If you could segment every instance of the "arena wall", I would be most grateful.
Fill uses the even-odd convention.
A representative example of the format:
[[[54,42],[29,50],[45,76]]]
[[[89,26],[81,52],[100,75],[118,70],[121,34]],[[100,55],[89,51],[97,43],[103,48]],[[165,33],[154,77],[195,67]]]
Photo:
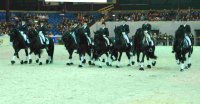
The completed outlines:
[[[196,35],[195,32],[196,29],[200,29],[200,22],[196,21],[186,21],[188,22],[184,21],[156,21],[154,22],[147,22],[150,23],[152,25],[152,29],[155,30],[159,30],[162,34],[167,33],[169,35],[174,35],[175,32],[178,27],[182,24],[189,24],[191,26],[192,32],[195,36]],[[130,33],[129,37],[130,36],[134,35],[137,29],[143,26],[141,25],[145,23],[145,21],[139,21],[137,22],[127,22],[126,25],[127,23],[130,27]],[[115,26],[118,26],[122,24],[122,22],[106,22],[108,29],[109,29],[110,37],[113,37],[114,35],[114,30]],[[99,22],[95,23],[91,28],[91,35],[93,38],[94,34],[93,31],[94,31],[98,30],[101,26],[101,23]]]
[[[0,36],[0,46],[3,46],[10,45],[10,40],[9,36],[5,35],[7,36]]]

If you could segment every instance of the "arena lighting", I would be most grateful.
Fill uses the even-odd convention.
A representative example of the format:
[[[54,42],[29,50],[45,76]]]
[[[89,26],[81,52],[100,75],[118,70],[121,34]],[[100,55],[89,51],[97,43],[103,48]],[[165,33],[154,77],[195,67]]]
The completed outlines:
[[[45,0],[45,2],[88,2],[101,3],[106,3],[108,1],[106,0]]]

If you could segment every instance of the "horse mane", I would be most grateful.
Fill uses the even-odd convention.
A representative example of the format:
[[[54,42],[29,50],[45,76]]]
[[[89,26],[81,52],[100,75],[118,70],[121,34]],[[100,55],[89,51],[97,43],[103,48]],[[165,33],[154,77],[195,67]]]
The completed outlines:
[[[122,37],[122,33],[121,26],[116,26],[114,30],[115,34],[115,39],[117,40],[121,38]]]
[[[140,29],[137,29],[135,34],[135,38],[138,38],[136,40],[140,41],[141,40],[144,38],[144,33],[142,28],[138,28]]]
[[[185,34],[184,29],[184,27],[180,26],[175,33],[175,39],[180,40],[184,40],[185,36],[184,32]]]
[[[190,25],[186,25],[185,28],[185,32],[187,33],[191,33],[191,29]]]
[[[10,35],[12,39],[9,40],[15,41],[13,40],[15,39],[23,39],[23,38],[20,33],[18,29],[17,28],[13,28],[11,31]]]

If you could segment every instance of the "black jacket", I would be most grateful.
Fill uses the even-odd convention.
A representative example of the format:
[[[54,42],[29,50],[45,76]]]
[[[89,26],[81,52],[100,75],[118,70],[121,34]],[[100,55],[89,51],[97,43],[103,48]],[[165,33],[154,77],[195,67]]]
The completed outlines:
[[[28,30],[28,27],[25,25],[19,25],[18,29],[21,31],[23,31],[25,34]]]
[[[87,34],[90,38],[90,30],[88,26],[86,28],[82,27],[84,34],[87,33]]]
[[[48,30],[46,26],[39,26],[38,29],[38,31],[42,31],[42,32],[45,36],[47,31]]]
[[[126,25],[121,25],[122,32],[124,32],[128,35],[129,32],[130,34],[129,26],[125,24]]]
[[[108,28],[101,28],[100,30],[102,34],[102,35],[106,35],[107,38],[109,36],[109,32]]]

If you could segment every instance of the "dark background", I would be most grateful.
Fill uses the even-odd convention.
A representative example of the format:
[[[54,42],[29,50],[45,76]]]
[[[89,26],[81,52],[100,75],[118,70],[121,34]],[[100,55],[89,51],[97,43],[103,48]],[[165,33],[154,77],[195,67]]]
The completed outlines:
[[[200,0],[116,0],[115,9],[116,10],[139,10],[158,9],[176,9],[180,8],[181,9],[185,9],[189,8],[200,9],[199,3],[200,5]],[[93,10],[97,10],[101,8],[111,4],[113,0],[109,0],[109,4],[76,4],[76,5],[72,3],[61,3],[57,6],[48,6],[41,0],[10,0],[10,10],[37,10],[58,11],[63,9],[64,8],[71,11],[80,11]],[[5,10],[6,8],[6,0],[0,0],[0,10]]]

